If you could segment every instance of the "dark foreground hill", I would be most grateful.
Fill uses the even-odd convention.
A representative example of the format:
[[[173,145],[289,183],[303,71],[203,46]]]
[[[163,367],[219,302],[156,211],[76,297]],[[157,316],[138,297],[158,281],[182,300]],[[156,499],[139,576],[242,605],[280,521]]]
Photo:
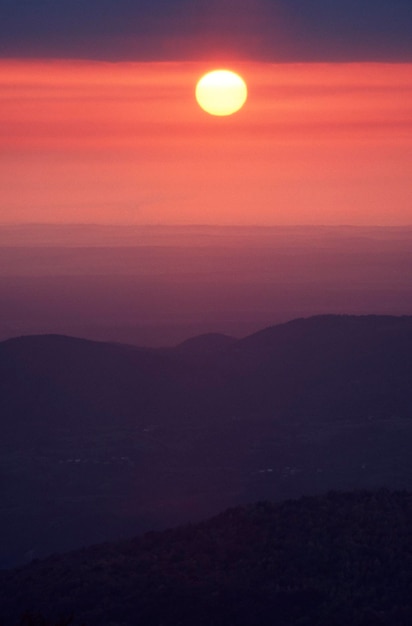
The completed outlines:
[[[74,625],[101,626],[178,626],[228,626],[348,626],[405,626],[412,623],[412,494],[381,490],[377,492],[336,493],[277,504],[261,503],[230,510],[206,522],[157,533],[150,533],[134,540],[97,546],[60,556],[54,556],[0,576],[0,613],[4,626],[14,625],[24,609],[53,620],[73,614]]]
[[[334,489],[375,488],[412,489],[412,317],[352,316],[321,316],[272,327],[241,340],[209,334],[172,349],[152,350],[51,335],[24,337],[0,343],[0,446],[1,532],[0,567],[9,567],[50,553],[200,519],[225,508],[261,499],[277,500]]]

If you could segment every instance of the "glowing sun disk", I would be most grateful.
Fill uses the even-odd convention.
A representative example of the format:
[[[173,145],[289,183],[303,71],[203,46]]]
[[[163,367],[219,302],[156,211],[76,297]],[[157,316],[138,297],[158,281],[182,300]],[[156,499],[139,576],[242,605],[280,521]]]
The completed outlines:
[[[238,111],[245,104],[247,97],[247,87],[245,81],[237,74],[229,70],[219,69],[210,72],[204,75],[198,82],[196,88],[196,99],[200,107],[208,113],[217,116],[225,116],[230,115]]]

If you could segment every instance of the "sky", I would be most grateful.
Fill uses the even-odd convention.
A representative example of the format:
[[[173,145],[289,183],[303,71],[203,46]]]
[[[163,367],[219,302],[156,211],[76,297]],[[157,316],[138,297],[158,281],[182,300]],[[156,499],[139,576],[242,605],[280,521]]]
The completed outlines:
[[[331,0],[222,0],[216,1],[58,0],[0,0],[0,223],[54,222],[59,223],[208,224],[412,224],[412,2],[401,0],[350,0],[344,3]],[[203,73],[218,66],[233,69],[246,79],[249,95],[245,108],[229,118],[207,116],[194,101],[195,84]]]
[[[0,0],[0,55],[11,57],[45,57],[159,61],[221,58],[226,56],[258,61],[412,61],[412,8],[409,0],[295,0]]]

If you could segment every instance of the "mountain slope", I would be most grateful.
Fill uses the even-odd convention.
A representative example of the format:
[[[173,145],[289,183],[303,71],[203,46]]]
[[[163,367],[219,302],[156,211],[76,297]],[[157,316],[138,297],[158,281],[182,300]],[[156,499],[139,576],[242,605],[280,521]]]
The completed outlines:
[[[315,416],[334,420],[339,417],[350,418],[400,415],[411,416],[412,342],[412,317],[364,316],[320,316],[312,318],[297,320],[267,329],[239,341],[232,348],[232,367],[238,367],[239,377],[235,384],[244,392],[243,407],[274,417],[278,413],[303,419]]]
[[[208,333],[190,338],[179,344],[174,350],[182,354],[193,355],[212,354],[223,351],[230,345],[236,342],[235,338],[230,336],[218,333]]]
[[[412,495],[407,493],[380,491],[335,494],[277,504],[263,503],[230,510],[206,522],[160,533],[152,533],[127,542],[101,545],[34,563],[20,570],[0,575],[0,618],[5,626],[12,625],[24,609],[43,613],[48,619],[74,614],[74,626],[81,624],[107,626],[114,624],[129,626],[139,623],[154,626],[193,625],[271,626],[275,623],[284,626],[312,625],[403,626],[412,620],[412,558],[410,542],[410,530],[412,523]]]
[[[178,410],[190,386],[190,370],[182,363],[179,367],[160,351],[155,351],[114,344],[109,344],[56,335],[22,337],[0,343],[0,409],[4,424],[9,415],[9,426],[16,429],[23,426],[31,431],[41,427],[46,430],[58,427],[69,427],[75,430],[86,426],[97,428],[107,424],[112,426],[144,424],[148,416]]]

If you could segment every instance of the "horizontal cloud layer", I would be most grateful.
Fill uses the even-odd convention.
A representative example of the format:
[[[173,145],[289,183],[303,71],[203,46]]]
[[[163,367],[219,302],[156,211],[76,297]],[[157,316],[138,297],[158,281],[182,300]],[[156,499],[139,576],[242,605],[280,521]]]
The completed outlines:
[[[193,94],[196,81],[208,67],[203,63],[167,63],[31,62],[5,61],[0,64],[0,180],[2,191],[1,222],[17,221],[175,223],[318,223],[393,224],[412,223],[412,161],[412,66],[407,64],[285,64],[245,63],[234,66],[248,82],[249,98],[246,107],[232,117],[221,119],[206,115],[197,105]]]

